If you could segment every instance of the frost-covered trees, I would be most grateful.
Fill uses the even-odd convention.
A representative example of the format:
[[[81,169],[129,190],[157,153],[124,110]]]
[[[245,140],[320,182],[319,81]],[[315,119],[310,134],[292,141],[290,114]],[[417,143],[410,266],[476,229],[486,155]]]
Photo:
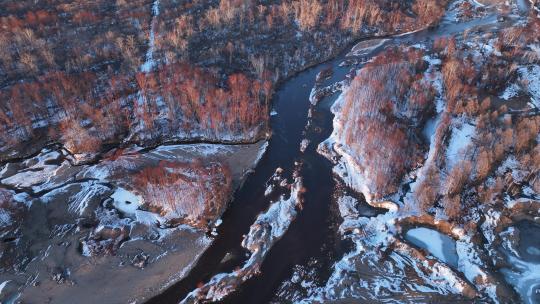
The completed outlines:
[[[156,142],[164,138],[253,141],[262,137],[267,127],[269,105],[274,84],[311,63],[330,57],[341,46],[360,36],[411,30],[423,27],[434,6],[444,7],[446,1],[440,0],[428,5],[419,0],[404,4],[389,0],[379,1],[368,0],[310,1],[299,0],[261,1],[250,0],[188,1],[183,2],[164,0],[160,2],[161,12],[154,17],[151,2],[142,0],[124,1],[90,0],[60,1],[55,3],[20,0],[0,3],[0,27],[4,29],[0,34],[0,130],[0,156],[15,145],[24,144],[28,148],[33,139],[39,138],[42,142],[59,142],[70,137],[60,126],[73,125],[93,138],[91,142],[115,143],[127,138],[135,140]],[[147,53],[150,28],[153,28],[155,69],[148,74],[138,73]],[[417,93],[418,104],[428,97]],[[423,16],[421,21],[412,14]],[[439,15],[432,13],[435,21]]]
[[[425,65],[420,51],[412,50],[408,53],[402,54],[396,51],[390,50],[362,69],[359,74],[352,82],[346,94],[340,119],[344,124],[338,140],[344,145],[346,151],[363,171],[364,182],[376,199],[396,191],[400,180],[407,170],[415,165],[420,155],[420,142],[415,133],[411,132],[410,125],[421,125],[426,115],[433,107],[433,95],[431,85],[415,77],[416,73]]]
[[[271,95],[271,87],[269,79],[264,81],[249,78],[239,72],[228,76],[225,88],[220,87],[219,79],[207,70],[196,68],[184,63],[166,66],[154,73],[144,74],[139,74],[138,81],[143,101],[136,104],[135,113],[144,113],[141,117],[145,122],[145,128],[149,130],[155,127],[154,122],[158,115],[167,115],[169,123],[167,127],[172,129],[188,131],[213,140],[219,139],[220,135],[250,134],[251,131],[259,134],[266,130],[268,117],[269,99]],[[159,103],[165,103],[165,110],[159,110]],[[247,138],[258,137],[251,135],[246,135]],[[241,135],[236,137],[242,139]]]
[[[136,186],[142,194],[147,208],[154,209],[174,224],[185,223],[198,227],[207,227],[208,223],[217,219],[226,208],[227,197],[232,189],[232,177],[228,167],[218,162],[203,163],[200,159],[193,162],[186,163],[162,161],[156,166],[146,168],[136,175],[135,180]]]

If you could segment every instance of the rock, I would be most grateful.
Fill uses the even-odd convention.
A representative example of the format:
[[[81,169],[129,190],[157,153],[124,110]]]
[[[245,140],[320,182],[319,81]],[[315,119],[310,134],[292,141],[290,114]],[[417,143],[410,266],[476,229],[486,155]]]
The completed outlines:
[[[146,266],[148,262],[149,256],[144,253],[139,253],[131,261],[133,266],[138,268],[142,269]]]
[[[333,75],[333,70],[331,66],[322,70],[317,74],[316,78],[316,82],[321,82],[329,78]]]
[[[53,271],[52,276],[52,280],[59,284],[64,284],[66,281],[68,274],[64,270],[60,268],[57,268]]]
[[[300,150],[303,154],[304,153],[309,145],[310,141],[307,139],[303,139],[300,144]]]

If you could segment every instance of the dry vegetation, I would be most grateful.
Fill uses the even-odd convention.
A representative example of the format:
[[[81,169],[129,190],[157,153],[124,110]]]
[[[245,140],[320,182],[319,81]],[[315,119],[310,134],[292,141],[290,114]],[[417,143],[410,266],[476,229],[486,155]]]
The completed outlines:
[[[361,189],[372,200],[379,200],[397,192],[406,174],[424,162],[413,190],[415,200],[407,202],[406,210],[412,210],[418,205],[423,212],[436,212],[439,208],[445,216],[454,221],[463,221],[467,212],[479,202],[486,204],[501,203],[504,196],[519,197],[526,186],[538,192],[540,185],[538,174],[540,163],[538,136],[540,132],[540,114],[537,108],[529,102],[531,98],[527,92],[528,82],[520,76],[518,70],[540,64],[540,56],[535,48],[539,45],[540,19],[531,17],[526,25],[510,27],[494,34],[480,34],[474,38],[463,36],[441,38],[434,41],[429,55],[442,61],[427,78],[423,51],[408,47],[386,50],[360,70],[347,90],[339,115],[339,121],[342,125],[336,147],[351,158],[358,171],[349,174],[359,174]],[[424,127],[426,120],[434,115],[435,97],[441,98],[446,106],[439,115],[428,160],[428,144],[420,139],[420,132]],[[452,136],[465,124],[474,129],[470,145],[455,155],[449,154]],[[499,97],[512,82],[521,87],[521,92],[507,101]],[[431,81],[440,81],[442,97],[436,93]],[[458,137],[458,146],[468,139]]]
[[[0,2],[0,153],[3,158],[15,150],[31,153],[47,142],[63,142],[73,153],[99,152],[105,144],[116,143],[128,136],[134,140],[156,143],[163,139],[188,139],[252,141],[264,136],[267,126],[269,105],[273,84],[310,64],[327,58],[355,37],[390,32],[405,31],[436,23],[444,10],[445,0],[377,1],[364,0],[316,1],[242,1],[234,0],[177,2],[170,0],[159,1],[160,14],[154,17],[151,0],[118,1],[40,1],[21,0]],[[140,73],[149,44],[151,23],[155,25],[155,70],[145,76]]]
[[[348,149],[347,153],[353,156],[358,165],[363,169],[368,189],[375,198],[380,198],[385,195],[395,192],[404,174],[416,164],[421,156],[421,140],[415,132],[413,126],[420,127],[433,109],[434,91],[430,84],[420,77],[427,64],[422,58],[422,51],[412,49],[404,53],[398,50],[389,50],[364,67],[355,78],[347,92],[343,106],[341,119],[344,123],[342,137],[342,142]]]
[[[517,69],[519,65],[526,66],[540,63],[540,57],[530,51],[529,45],[540,43],[537,33],[540,29],[539,19],[531,19],[527,25],[504,30],[494,38],[495,52],[476,58],[470,54],[472,50],[464,43],[449,38],[435,43],[435,50],[443,61],[442,71],[445,97],[447,104],[436,133],[437,149],[434,162],[427,164],[426,174],[416,190],[418,201],[424,210],[440,205],[451,220],[461,221],[468,208],[475,206],[479,202],[486,204],[501,203],[505,195],[520,196],[522,187],[527,185],[538,191],[537,173],[540,167],[540,146],[537,141],[540,130],[540,117],[537,110],[527,105],[528,96],[518,96],[506,103],[498,97],[510,83],[515,82],[517,78]],[[450,165],[441,146],[448,142],[451,131],[450,127],[452,118],[472,121],[475,127],[475,134],[471,144],[464,152],[457,163]],[[509,160],[515,160],[514,165],[500,169],[502,164]],[[509,109],[509,103],[514,109]]]
[[[204,228],[221,216],[224,211],[232,189],[232,177],[228,167],[217,162],[212,162],[205,164],[199,159],[193,162],[185,163],[162,161],[154,167],[147,167],[135,176],[135,184],[142,194],[147,208],[157,212],[171,221],[171,224],[185,223],[197,227]]]

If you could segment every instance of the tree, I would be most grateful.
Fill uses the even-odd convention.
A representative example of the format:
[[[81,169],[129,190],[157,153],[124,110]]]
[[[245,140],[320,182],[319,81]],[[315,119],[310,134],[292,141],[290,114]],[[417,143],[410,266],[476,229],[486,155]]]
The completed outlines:
[[[480,180],[481,180],[488,176],[489,173],[491,169],[492,160],[489,152],[483,149],[482,148],[479,154],[478,154],[475,166],[476,170],[476,178]]]
[[[445,194],[450,195],[455,195],[461,193],[464,186],[469,179],[470,174],[472,166],[470,160],[462,160],[456,163],[446,178],[445,183],[446,188],[445,190]]]

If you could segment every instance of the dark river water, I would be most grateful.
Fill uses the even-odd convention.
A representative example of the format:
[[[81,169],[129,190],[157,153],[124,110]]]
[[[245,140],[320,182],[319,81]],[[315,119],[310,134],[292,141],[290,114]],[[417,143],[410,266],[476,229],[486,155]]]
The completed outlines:
[[[312,123],[305,133],[310,105],[309,96],[317,75],[320,71],[332,67],[334,74],[325,84],[343,80],[351,67],[339,67],[345,56],[345,51],[334,59],[303,71],[282,84],[274,97],[273,105],[278,114],[271,117],[273,134],[266,153],[257,166],[254,173],[248,177],[244,184],[236,193],[233,201],[223,217],[223,222],[218,228],[218,236],[187,277],[169,288],[146,303],[177,303],[202,282],[208,281],[213,275],[224,272],[229,272],[243,264],[247,253],[241,246],[242,239],[257,216],[269,206],[271,200],[264,195],[266,182],[279,166],[288,174],[292,173],[295,161],[303,161],[302,174],[306,190],[304,207],[281,240],[271,249],[262,266],[260,276],[250,279],[236,292],[224,300],[225,303],[267,303],[272,301],[281,283],[291,277],[294,265],[305,265],[314,259],[319,266],[318,277],[324,281],[330,274],[332,264],[343,255],[348,246],[340,241],[336,228],[339,222],[332,203],[336,184],[332,174],[332,163],[316,152],[317,145],[329,136],[332,131],[332,115],[328,109],[338,94],[325,98],[318,107],[312,107],[313,112]],[[439,27],[405,35],[391,37],[385,44],[372,51],[368,56],[372,57],[388,46],[400,44],[412,44],[463,31],[475,27],[482,27],[486,30],[499,27],[504,23],[497,23],[496,16],[487,17],[460,24],[454,24],[445,20]],[[304,154],[299,149],[302,138],[308,138],[311,142]],[[377,213],[365,207],[367,213]],[[226,262],[222,262],[227,254]]]
[[[332,116],[329,111],[317,111],[313,116],[313,125],[304,133],[308,118],[309,98],[317,73],[330,66],[334,66],[334,79],[342,79],[349,69],[337,67],[340,61],[336,60],[306,70],[285,82],[275,94],[273,105],[278,114],[270,118],[273,132],[267,151],[252,174],[238,191],[228,210],[223,217],[223,222],[218,228],[218,236],[213,244],[202,256],[196,266],[186,278],[147,303],[177,303],[200,282],[205,282],[217,273],[230,271],[243,263],[247,252],[240,245],[244,235],[259,213],[265,210],[270,204],[270,199],[264,195],[266,182],[278,167],[284,168],[289,178],[293,170],[295,161],[303,161],[302,177],[307,190],[304,207],[283,238],[271,249],[261,268],[262,274],[246,282],[241,289],[225,301],[233,303],[262,303],[270,301],[279,284],[292,274],[292,267],[297,264],[304,264],[310,258],[327,258],[326,246],[340,246],[331,240],[337,235],[331,228],[332,223],[329,210],[334,181],[331,172],[331,163],[315,151],[316,145],[331,134]],[[304,154],[300,152],[300,141],[307,136],[312,142]],[[220,263],[227,253],[232,254],[233,258],[224,263]]]

